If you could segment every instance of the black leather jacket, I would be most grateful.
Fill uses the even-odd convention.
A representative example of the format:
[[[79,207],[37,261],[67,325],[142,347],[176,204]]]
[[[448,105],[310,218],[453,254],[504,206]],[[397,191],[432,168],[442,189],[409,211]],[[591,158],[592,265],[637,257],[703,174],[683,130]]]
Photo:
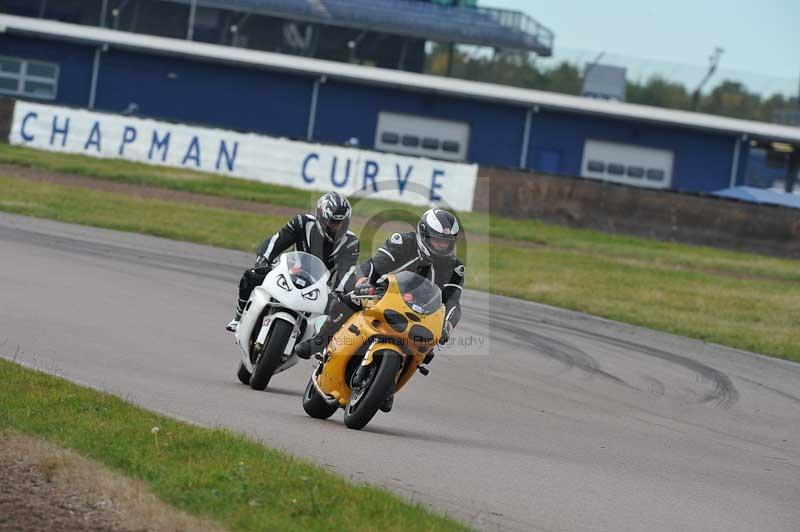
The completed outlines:
[[[464,284],[465,266],[457,257],[423,260],[418,253],[415,231],[405,233],[395,233],[389,237],[372,258],[360,264],[352,275],[345,275],[336,291],[349,292],[360,278],[367,277],[372,285],[380,283],[387,275],[404,271],[416,273],[430,280],[440,288],[446,309],[445,320],[452,330],[461,318],[460,299]]]
[[[298,214],[274,235],[263,242],[257,249],[257,253],[265,258],[264,262],[268,264],[293,245],[296,250],[308,253],[320,258],[331,273],[329,286],[334,287],[341,282],[342,278],[353,271],[358,259],[360,248],[359,240],[353,232],[349,231],[337,242],[331,242],[322,236],[316,226],[316,217],[309,214]]]

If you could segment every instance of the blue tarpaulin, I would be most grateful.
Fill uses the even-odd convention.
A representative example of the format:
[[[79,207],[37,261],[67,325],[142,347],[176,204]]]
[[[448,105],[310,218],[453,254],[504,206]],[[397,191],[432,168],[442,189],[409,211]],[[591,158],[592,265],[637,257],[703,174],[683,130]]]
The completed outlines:
[[[777,205],[796,208],[800,208],[800,195],[782,192],[774,190],[757,188],[746,186],[737,186],[716,191],[711,194],[721,197],[756,203]]]

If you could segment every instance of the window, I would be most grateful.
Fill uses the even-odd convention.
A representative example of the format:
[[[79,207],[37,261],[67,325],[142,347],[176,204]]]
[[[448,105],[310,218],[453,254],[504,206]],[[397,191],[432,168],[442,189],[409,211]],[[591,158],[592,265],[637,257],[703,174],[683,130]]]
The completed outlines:
[[[21,67],[22,61],[10,58],[0,57],[0,74],[19,74],[21,71]]]
[[[624,165],[617,163],[609,163],[607,169],[608,173],[612,175],[622,175],[625,173],[625,169]]]
[[[587,163],[587,169],[592,172],[598,172],[600,173],[605,172],[605,163],[601,161],[593,160],[589,160]]]
[[[57,85],[59,70],[56,64],[27,60],[19,58],[0,56],[0,93],[15,96],[25,96],[42,99],[51,100],[55,99],[57,92]]]
[[[459,143],[455,141],[444,141],[442,144],[442,150],[446,152],[455,153],[459,152],[461,148]]]
[[[402,140],[402,145],[408,147],[415,147],[419,146],[420,141],[419,137],[411,135],[403,135]]]
[[[375,148],[389,152],[398,153],[456,161],[462,161],[466,159],[468,148],[470,132],[470,124],[445,119],[381,111],[378,116],[375,135]]]
[[[440,143],[438,139],[428,137],[424,137],[422,141],[422,147],[425,149],[434,150],[438,150]]]
[[[389,144],[394,145],[398,144],[399,140],[399,136],[397,133],[389,132],[383,132],[381,136],[381,142],[385,144]]]
[[[644,177],[645,171],[643,167],[637,166],[627,166],[627,176],[634,178],[640,179],[640,178]]]
[[[651,168],[646,171],[647,179],[651,181],[662,181],[665,175],[664,170]]]

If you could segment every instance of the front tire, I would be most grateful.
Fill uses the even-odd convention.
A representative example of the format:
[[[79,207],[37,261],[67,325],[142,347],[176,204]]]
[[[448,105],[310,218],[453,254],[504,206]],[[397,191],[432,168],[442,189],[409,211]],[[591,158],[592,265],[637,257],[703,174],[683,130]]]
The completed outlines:
[[[333,415],[338,410],[338,406],[328,404],[320,395],[313,383],[313,374],[308,383],[303,396],[303,407],[305,411],[310,417],[318,419],[327,419]]]
[[[344,419],[345,424],[348,428],[360,430],[373,418],[389,394],[393,391],[397,376],[403,364],[403,359],[393,350],[382,350],[374,353],[374,364],[379,364],[374,376],[366,385],[367,389],[360,395],[354,392],[345,408]]]
[[[283,353],[290,338],[294,325],[280,319],[276,319],[271,330],[266,344],[256,362],[253,373],[249,381],[250,386],[256,390],[264,390],[268,385],[276,369],[280,366]]]
[[[241,383],[247,385],[250,383],[251,373],[247,369],[241,361],[237,372],[237,377]]]

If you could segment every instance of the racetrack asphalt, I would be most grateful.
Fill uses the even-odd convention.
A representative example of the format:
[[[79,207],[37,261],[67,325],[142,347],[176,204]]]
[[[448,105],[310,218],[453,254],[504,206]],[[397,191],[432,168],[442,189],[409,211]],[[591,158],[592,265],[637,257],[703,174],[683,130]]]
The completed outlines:
[[[313,365],[306,361],[275,377],[266,393],[239,384],[235,376],[239,353],[224,325],[231,317],[239,274],[253,262],[251,254],[0,213],[0,355],[121,396],[144,407],[207,426],[224,426],[314,462],[351,480],[383,486],[411,500],[420,501],[480,529],[568,531],[792,531],[800,524],[800,365],[528,302],[466,290],[463,316],[454,345],[440,351],[427,378],[419,375],[397,397],[391,414],[380,413],[362,432],[345,429],[339,412],[326,422],[308,418],[301,408],[301,396]]]

